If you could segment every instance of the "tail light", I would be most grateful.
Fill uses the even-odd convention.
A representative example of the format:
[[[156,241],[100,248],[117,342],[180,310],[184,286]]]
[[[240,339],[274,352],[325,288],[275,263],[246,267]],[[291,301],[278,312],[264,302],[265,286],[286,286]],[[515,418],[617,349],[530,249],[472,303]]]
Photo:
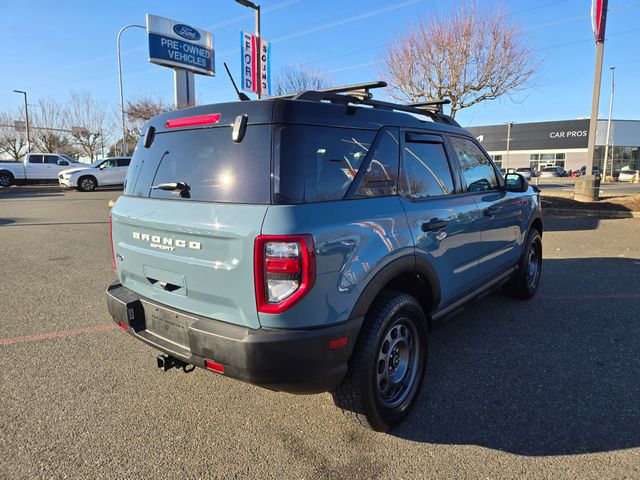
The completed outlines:
[[[109,232],[110,234],[110,241],[112,253],[112,259],[113,267],[114,271],[117,271],[115,254],[113,240],[113,236],[112,217],[113,216],[109,215],[109,222],[110,228]]]
[[[313,286],[315,279],[315,257],[313,240],[311,235],[287,235],[281,236],[261,235],[256,238],[254,256],[254,269],[256,298],[258,311],[264,313],[279,313],[285,311],[299,301]]]

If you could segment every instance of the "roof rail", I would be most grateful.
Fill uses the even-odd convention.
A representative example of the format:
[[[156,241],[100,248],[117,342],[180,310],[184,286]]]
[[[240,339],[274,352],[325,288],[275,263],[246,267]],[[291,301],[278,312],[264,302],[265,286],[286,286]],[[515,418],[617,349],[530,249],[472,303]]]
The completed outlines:
[[[460,127],[458,123],[451,117],[443,113],[442,105],[449,104],[450,100],[441,100],[404,104],[400,104],[372,99],[371,89],[387,87],[387,83],[383,81],[371,82],[317,90],[309,90],[272,98],[302,100],[320,102],[325,101],[347,105],[351,104],[360,105],[366,105],[374,108],[411,113],[415,115],[427,116],[434,122]]]
[[[316,90],[310,90],[269,98],[296,98],[308,92],[333,93],[357,93],[355,94],[365,93],[368,98],[371,98],[370,89],[381,88],[387,87],[387,83],[383,81],[377,81],[365,83],[349,85]]]

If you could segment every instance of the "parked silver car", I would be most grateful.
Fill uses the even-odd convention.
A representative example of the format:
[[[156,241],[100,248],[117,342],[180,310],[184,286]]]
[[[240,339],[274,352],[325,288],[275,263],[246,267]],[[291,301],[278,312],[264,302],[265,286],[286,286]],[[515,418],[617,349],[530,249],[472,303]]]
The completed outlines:
[[[567,175],[566,174],[562,168],[563,167],[546,167],[541,170],[540,174],[540,178],[565,177]]]

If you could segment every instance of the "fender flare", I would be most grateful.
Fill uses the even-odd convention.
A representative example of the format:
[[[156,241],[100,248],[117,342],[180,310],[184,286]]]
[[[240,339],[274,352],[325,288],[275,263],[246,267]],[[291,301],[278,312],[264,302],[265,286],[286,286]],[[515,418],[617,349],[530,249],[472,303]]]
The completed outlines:
[[[411,254],[392,260],[381,268],[371,279],[364,288],[351,312],[350,318],[362,317],[366,314],[374,300],[388,283],[394,278],[404,273],[416,273],[422,275],[429,286],[430,299],[434,309],[436,308],[440,301],[441,295],[440,283],[436,271],[425,255],[415,254]],[[424,312],[427,316],[431,312]]]
[[[541,232],[540,230],[540,235],[542,236],[544,228],[544,222],[541,214],[537,213],[531,217],[529,221],[527,226],[527,230],[524,235],[528,235],[528,233],[532,227],[535,221],[539,221],[542,228]]]

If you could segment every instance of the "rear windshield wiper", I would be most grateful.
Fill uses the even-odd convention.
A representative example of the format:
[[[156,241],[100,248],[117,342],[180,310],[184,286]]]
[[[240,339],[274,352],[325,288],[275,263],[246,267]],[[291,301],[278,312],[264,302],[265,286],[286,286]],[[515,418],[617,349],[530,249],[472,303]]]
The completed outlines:
[[[169,183],[162,183],[152,186],[151,190],[177,191],[179,191],[180,197],[185,198],[190,198],[190,186],[185,182],[171,182]]]
[[[152,186],[151,189],[154,190],[156,189],[169,191],[182,190],[188,190],[190,189],[189,185],[185,182],[172,182],[170,183],[161,183],[157,185]]]

